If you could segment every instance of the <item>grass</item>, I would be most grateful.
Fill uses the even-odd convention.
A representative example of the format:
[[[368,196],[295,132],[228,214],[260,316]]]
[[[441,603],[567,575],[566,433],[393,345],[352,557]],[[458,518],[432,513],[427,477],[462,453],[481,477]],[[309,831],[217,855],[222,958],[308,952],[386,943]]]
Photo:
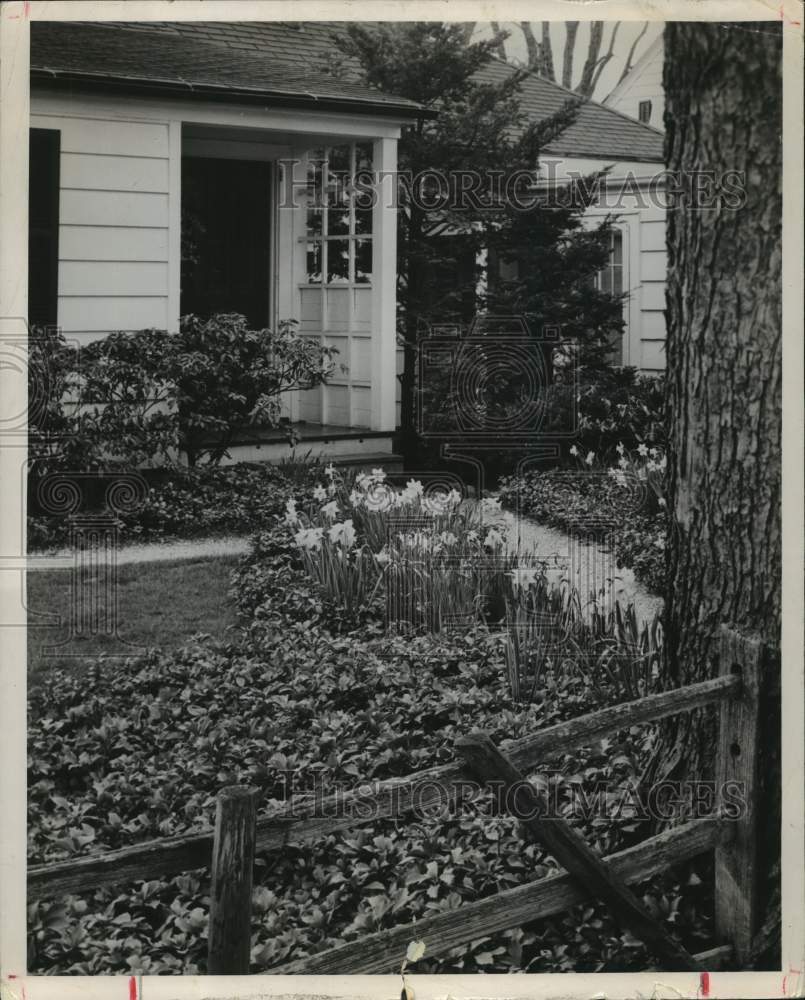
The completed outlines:
[[[118,639],[103,633],[103,629],[89,627],[87,634],[52,652],[46,652],[48,646],[59,646],[69,639],[74,580],[72,569],[38,570],[27,573],[27,604],[29,611],[28,646],[28,672],[31,679],[42,678],[51,668],[68,666],[80,670],[88,661],[101,655],[136,655],[146,648],[173,649],[198,632],[220,638],[235,620],[235,607],[228,594],[231,571],[239,557],[229,556],[126,564],[118,567],[116,583],[110,593],[117,596]],[[88,599],[101,581],[88,581],[76,592]],[[111,600],[101,604],[101,622]]]

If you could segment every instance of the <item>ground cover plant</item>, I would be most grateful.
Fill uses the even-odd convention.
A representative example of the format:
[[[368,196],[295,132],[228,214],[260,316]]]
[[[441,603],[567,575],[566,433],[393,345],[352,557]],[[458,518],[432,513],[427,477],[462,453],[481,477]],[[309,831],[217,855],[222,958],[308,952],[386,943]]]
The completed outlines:
[[[146,496],[143,505],[131,513],[114,516],[122,543],[164,541],[209,536],[235,534],[244,535],[270,525],[274,516],[282,512],[288,499],[301,484],[315,482],[321,475],[318,462],[291,452],[288,460],[280,465],[241,463],[221,467],[173,468],[147,474]],[[68,545],[70,537],[70,522],[64,515],[41,515],[28,517],[28,546],[30,551],[41,551]]]
[[[131,664],[99,663],[88,683],[59,668],[31,695],[30,760],[30,861],[57,860],[191,830],[210,829],[217,789],[232,782],[250,783],[261,789],[263,813],[287,799],[288,794],[353,788],[355,784],[404,774],[452,758],[452,740],[472,728],[484,727],[498,740],[516,737],[621,694],[606,679],[597,691],[582,663],[547,673],[532,701],[513,698],[503,660],[500,636],[482,629],[432,636],[386,636],[376,641],[334,634],[314,620],[294,622],[270,602],[237,642],[189,644],[173,652],[153,652]],[[478,811],[371,822],[308,847],[294,847],[261,858],[256,873],[252,930],[252,969],[265,970],[327,946],[467,902],[551,872],[556,865],[537,845],[524,842],[515,824],[480,801]],[[39,972],[185,973],[204,970],[209,886],[207,872],[194,872],[52,901],[30,900],[31,968]],[[472,943],[441,960],[424,960],[421,971],[550,971],[573,968],[638,968],[650,961],[640,943],[619,929],[603,907],[593,903],[566,915]],[[642,825],[623,803],[654,740],[650,729],[635,729],[555,762],[563,777],[553,778],[565,803],[578,786],[591,790],[606,780],[611,812],[575,820],[595,845],[608,853],[639,835]],[[706,942],[708,881],[687,868],[642,887],[651,906],[696,949]]]

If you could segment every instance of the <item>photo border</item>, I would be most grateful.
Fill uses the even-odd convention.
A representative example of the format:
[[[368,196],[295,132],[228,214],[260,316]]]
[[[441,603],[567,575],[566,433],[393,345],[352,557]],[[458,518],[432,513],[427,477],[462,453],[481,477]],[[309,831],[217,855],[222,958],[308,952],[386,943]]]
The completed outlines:
[[[594,997],[722,997],[738,1000],[805,993],[805,789],[803,650],[803,275],[803,4],[787,0],[777,7],[755,0],[664,0],[579,4],[561,0],[494,2],[412,0],[350,3],[339,0],[244,0],[237,2],[178,0],[111,2],[6,0],[0,12],[0,317],[24,317],[27,313],[27,133],[29,122],[29,29],[31,20],[88,21],[211,20],[466,20],[514,19],[599,20],[783,21],[784,134],[783,291],[783,379],[782,796],[782,966],[777,972],[605,974],[405,975],[418,1000],[437,997],[526,998],[565,996]],[[52,977],[26,974],[26,631],[24,619],[25,497],[19,486],[26,444],[3,439],[2,423],[27,409],[26,371],[0,371],[0,609],[4,623],[0,683],[0,987],[13,1000],[48,998],[159,1000],[208,997],[305,997],[399,998],[402,984],[399,976],[288,977],[269,974],[239,977],[178,976]],[[22,320],[0,320],[1,332],[18,331]]]

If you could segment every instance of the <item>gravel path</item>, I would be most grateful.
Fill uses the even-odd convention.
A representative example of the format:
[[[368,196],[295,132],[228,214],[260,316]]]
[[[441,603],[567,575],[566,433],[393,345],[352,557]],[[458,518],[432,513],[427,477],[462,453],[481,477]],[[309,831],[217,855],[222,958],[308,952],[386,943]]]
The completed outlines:
[[[510,545],[523,556],[534,556],[537,560],[547,563],[548,577],[556,582],[571,578],[575,587],[583,594],[604,590],[606,601],[618,600],[622,606],[634,603],[637,621],[652,620],[655,614],[662,610],[663,599],[647,590],[635,577],[631,570],[619,568],[609,550],[603,544],[582,542],[558,530],[515,515],[510,511],[505,510],[492,514],[486,513],[484,519],[486,524],[494,523],[506,530]]]
[[[238,555],[245,553],[249,550],[250,536],[238,536],[232,535],[170,542],[134,544],[123,546],[117,550],[117,565],[130,563],[186,560],[199,558]],[[74,555],[73,550],[65,549],[54,553],[29,555],[27,561],[27,570],[38,570],[68,568],[73,565]]]
[[[484,523],[505,529],[511,544],[524,556],[531,556],[547,564],[548,576],[556,581],[571,578],[582,594],[604,590],[607,599],[617,599],[623,605],[634,604],[638,620],[650,620],[663,606],[662,598],[651,593],[636,580],[632,571],[618,568],[608,550],[601,544],[579,542],[562,532],[524,518],[518,519],[510,510],[484,514]],[[121,547],[117,554],[117,565],[141,562],[174,561],[210,557],[241,555],[249,550],[250,536],[231,536],[157,543],[134,544]],[[28,570],[37,570],[69,568],[73,565],[73,551],[65,549],[54,553],[28,556]]]

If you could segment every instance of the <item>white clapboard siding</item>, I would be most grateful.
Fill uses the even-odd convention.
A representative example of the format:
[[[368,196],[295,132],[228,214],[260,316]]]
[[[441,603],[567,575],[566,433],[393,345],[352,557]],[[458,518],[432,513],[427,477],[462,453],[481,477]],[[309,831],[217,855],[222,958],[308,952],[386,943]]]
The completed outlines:
[[[59,256],[61,262],[104,262],[123,261],[168,262],[168,232],[166,228],[143,228],[79,225],[61,226],[59,237]]]
[[[59,297],[59,321],[65,333],[73,331],[94,331],[99,335],[120,330],[136,330],[150,327],[167,328],[167,297],[161,296],[150,297],[136,296],[104,297]]]
[[[664,282],[666,277],[667,269],[667,258],[665,250],[651,251],[643,247],[641,255],[641,281]]]
[[[59,265],[59,292],[62,297],[91,296],[141,296],[145,297],[164,296],[168,295],[168,263],[160,263],[136,261],[61,261]]]
[[[61,151],[67,153],[165,158],[168,154],[168,131],[166,123],[102,119],[89,117],[65,116],[53,116],[45,114],[36,116],[40,119],[31,123],[35,126],[50,128],[60,128],[62,132]],[[76,99],[76,111],[78,111],[78,99]],[[32,108],[33,113],[37,114],[36,108]]]
[[[174,327],[176,318],[168,316],[170,223],[170,137],[168,121],[125,120],[126,102],[120,104],[120,117],[100,118],[92,106],[83,104],[78,96],[71,102],[69,114],[49,103],[49,97],[33,94],[31,126],[60,131],[60,201],[58,321],[66,336],[85,342],[114,331]]]
[[[641,299],[642,309],[652,311],[665,309],[665,281],[643,281],[641,289]]]
[[[666,336],[666,325],[664,313],[660,311],[651,311],[647,310],[642,312],[641,317],[641,338],[644,340],[664,340]]]
[[[641,368],[648,371],[656,371],[665,369],[666,364],[665,351],[665,341],[642,341],[642,347]]]
[[[664,219],[660,220],[650,220],[642,221],[641,228],[641,248],[645,251],[666,251],[666,223]]]
[[[151,157],[99,155],[88,153],[63,153],[61,157],[61,188],[74,189],[138,192],[168,193],[168,160]]]
[[[60,221],[64,225],[107,225],[119,227],[149,227],[164,228],[168,213],[168,196],[164,194],[65,189],[61,189]]]

